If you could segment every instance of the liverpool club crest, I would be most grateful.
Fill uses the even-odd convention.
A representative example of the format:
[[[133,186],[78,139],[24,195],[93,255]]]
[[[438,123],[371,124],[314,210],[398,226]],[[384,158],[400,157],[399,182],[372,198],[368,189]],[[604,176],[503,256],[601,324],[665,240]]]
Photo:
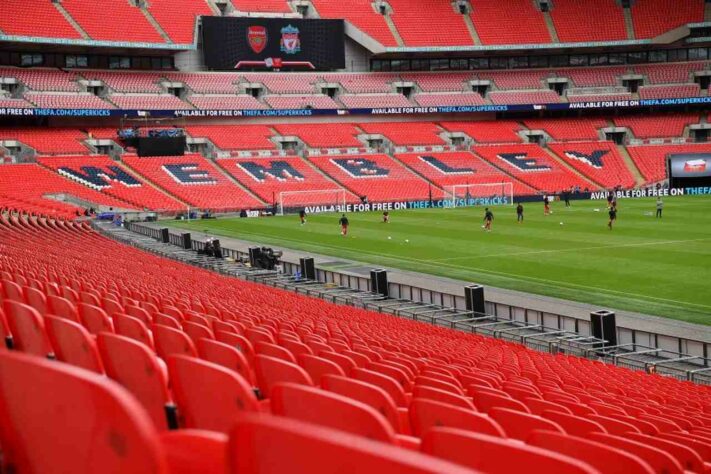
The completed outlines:
[[[247,35],[248,43],[251,49],[257,54],[261,53],[266,47],[268,38],[267,31],[266,27],[262,26],[251,26],[247,28]]]
[[[291,25],[289,25],[281,29],[280,50],[286,54],[295,54],[301,51],[301,45],[299,35],[299,29]]]

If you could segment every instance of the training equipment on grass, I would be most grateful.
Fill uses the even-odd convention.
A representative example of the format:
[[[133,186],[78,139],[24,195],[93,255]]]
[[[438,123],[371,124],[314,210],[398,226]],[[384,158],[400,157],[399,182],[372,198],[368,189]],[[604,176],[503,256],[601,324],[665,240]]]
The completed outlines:
[[[344,211],[346,203],[346,193],[345,189],[335,188],[334,189],[293,191],[287,191],[279,193],[277,214],[280,215],[291,212],[296,212],[308,206],[334,206],[333,211]]]
[[[462,207],[480,205],[509,205],[513,206],[514,202],[513,187],[513,182],[503,182],[499,183],[490,183],[468,184],[452,185],[444,187],[445,195],[445,200],[450,203],[450,207]]]

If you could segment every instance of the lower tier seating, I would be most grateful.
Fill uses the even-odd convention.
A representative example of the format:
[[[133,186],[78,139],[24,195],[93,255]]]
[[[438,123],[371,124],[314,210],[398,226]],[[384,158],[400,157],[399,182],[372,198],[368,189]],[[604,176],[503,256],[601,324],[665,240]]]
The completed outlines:
[[[221,126],[209,125],[190,125],[185,128],[189,135],[194,138],[208,138],[217,147],[222,150],[244,150],[267,149],[276,149],[275,144],[268,139],[275,134],[267,125],[225,125]]]
[[[469,152],[453,152],[451,153],[419,153],[397,154],[396,158],[427,179],[450,194],[452,185],[512,183],[513,195],[535,195],[536,190],[494,167],[485,161]],[[482,186],[469,188],[469,195],[476,197],[485,197],[495,194],[500,194],[500,188]],[[462,197],[458,192],[458,197]]]
[[[90,156],[56,156],[38,159],[40,164],[55,171],[62,176],[108,195],[113,196],[130,204],[137,209],[148,209],[163,212],[172,212],[186,210],[184,205],[157,190],[150,184],[124,169],[120,164],[103,155],[94,155]]]
[[[434,199],[440,198],[444,195],[441,190],[429,186],[428,183],[386,155],[378,154],[365,154],[348,156],[320,156],[308,157],[309,161],[358,196],[366,196],[371,202],[386,201],[429,200],[430,191]]]
[[[474,148],[474,152],[499,168],[510,174],[519,180],[540,191],[551,192],[558,192],[569,189],[574,186],[580,186],[580,189],[593,188],[593,186],[557,162],[539,146],[534,144],[520,144],[516,145],[502,145],[478,146]]]
[[[711,144],[707,143],[699,143],[697,144],[686,144],[672,145],[666,144],[660,145],[638,146],[631,146],[627,147],[627,151],[647,183],[656,183],[667,179],[666,161],[668,156],[672,154],[699,153],[711,153]]]
[[[512,343],[328,302],[188,266],[105,238],[84,224],[0,215],[0,328],[14,350],[0,349],[0,438],[4,463],[15,472],[122,472],[238,474],[247,473],[405,472],[416,474],[494,472],[516,472],[524,464],[531,473],[674,473],[707,471],[711,457],[707,432],[711,425],[711,388],[567,355],[543,353]],[[67,439],[73,442],[57,445],[56,439]]]
[[[300,158],[285,158],[266,159],[262,158],[255,159],[247,158],[217,160],[217,164],[266,202],[271,204],[275,203],[281,204],[281,192],[301,192],[298,194],[290,194],[284,203],[291,207],[310,205],[324,205],[343,204],[343,194],[335,191],[342,190],[340,186],[313,169],[309,164]],[[357,197],[347,192],[347,202],[357,202]]]
[[[124,162],[139,174],[148,179],[169,193],[192,206],[202,209],[221,211],[236,211],[253,208],[260,208],[264,205],[237,185],[231,182],[211,163],[199,154],[187,154],[179,157],[149,157],[123,156]]]
[[[620,186],[627,189],[635,186],[635,180],[613,142],[602,142],[588,143],[572,142],[570,143],[553,143],[549,145],[556,154],[575,169],[601,186],[608,189]]]

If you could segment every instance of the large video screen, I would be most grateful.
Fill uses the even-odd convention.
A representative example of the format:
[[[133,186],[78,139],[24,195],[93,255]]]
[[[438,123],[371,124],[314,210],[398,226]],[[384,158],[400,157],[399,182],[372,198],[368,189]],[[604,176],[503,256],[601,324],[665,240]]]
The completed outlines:
[[[691,153],[687,154],[675,154],[669,155],[669,164],[671,177],[678,178],[690,178],[711,177],[711,154],[707,153]]]
[[[249,70],[253,69],[310,70],[324,70],[343,69],[345,65],[344,40],[344,24],[341,20],[223,17],[203,17],[203,39],[204,57],[206,65],[210,70]]]

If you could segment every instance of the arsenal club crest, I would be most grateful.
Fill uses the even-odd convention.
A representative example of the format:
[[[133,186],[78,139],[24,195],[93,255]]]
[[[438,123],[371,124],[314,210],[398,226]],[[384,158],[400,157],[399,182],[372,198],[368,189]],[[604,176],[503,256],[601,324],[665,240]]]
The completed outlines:
[[[299,35],[299,29],[291,25],[289,25],[279,30],[281,31],[280,50],[286,54],[295,54],[301,51],[301,45]]]
[[[247,28],[247,37],[250,48],[257,54],[261,53],[265,49],[267,44],[268,36],[266,27],[262,26],[251,26]]]

